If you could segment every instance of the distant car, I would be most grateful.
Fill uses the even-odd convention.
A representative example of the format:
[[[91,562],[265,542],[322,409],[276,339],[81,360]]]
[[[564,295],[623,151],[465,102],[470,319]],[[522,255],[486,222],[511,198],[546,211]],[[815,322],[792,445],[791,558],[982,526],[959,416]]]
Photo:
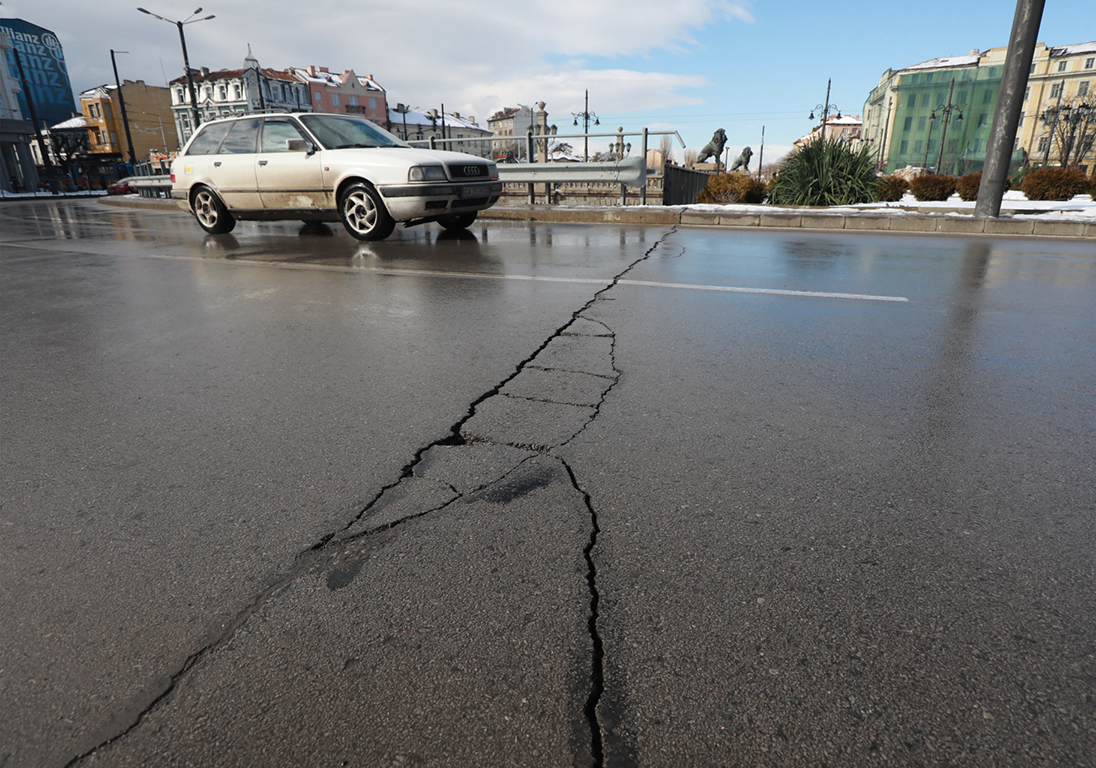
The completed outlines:
[[[172,196],[182,208],[194,214],[200,226],[211,235],[231,232],[237,220],[264,220],[341,221],[350,235],[364,241],[384,240],[399,222],[407,226],[434,221],[451,231],[470,227],[479,212],[498,202],[502,189],[496,165],[490,160],[462,153],[414,148],[361,116],[346,114],[297,113],[241,116],[203,124],[171,166]]]
[[[138,190],[133,184],[135,177],[125,177],[109,185],[106,190],[108,195],[116,195],[135,194]]]

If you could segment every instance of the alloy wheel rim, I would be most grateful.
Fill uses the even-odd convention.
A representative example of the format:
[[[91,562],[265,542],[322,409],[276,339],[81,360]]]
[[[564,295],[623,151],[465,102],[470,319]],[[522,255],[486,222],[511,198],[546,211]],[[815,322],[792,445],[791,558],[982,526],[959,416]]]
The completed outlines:
[[[368,233],[375,227],[377,219],[377,209],[372,199],[368,194],[359,191],[349,195],[344,205],[346,217],[356,231],[360,233]]]

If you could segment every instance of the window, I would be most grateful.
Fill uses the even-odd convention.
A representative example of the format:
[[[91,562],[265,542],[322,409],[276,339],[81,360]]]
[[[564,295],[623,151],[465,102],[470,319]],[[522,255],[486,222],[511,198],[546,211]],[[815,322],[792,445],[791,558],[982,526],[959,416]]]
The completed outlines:
[[[1063,83],[1059,83],[1053,85],[1050,92],[1050,98],[1057,98],[1061,96],[1063,87]]]
[[[912,124],[913,118],[911,116],[904,119],[903,128],[904,131],[908,131],[912,128]]]
[[[981,128],[986,126],[988,122],[989,113],[981,113],[978,117],[977,123],[977,127]]]
[[[909,140],[902,140],[900,143],[900,151],[899,149],[900,154],[905,154],[908,152],[909,144]]]
[[[1031,89],[1029,85],[1026,89],[1024,99],[1025,101],[1029,99],[1030,95],[1030,91]]]
[[[929,106],[930,98],[930,94],[926,93],[922,95],[921,104],[922,107],[925,107]]]
[[[1029,74],[1035,74],[1036,68],[1036,64],[1032,63]]]
[[[181,87],[176,90],[177,102],[178,103],[182,104],[185,100],[184,93],[184,89]]]
[[[377,101],[376,97],[369,97],[368,104],[370,109],[377,109]]]
[[[907,107],[912,108],[916,108],[917,98],[917,94],[909,94],[907,101]]]
[[[1077,95],[1080,96],[1086,96],[1089,91],[1089,85],[1090,81],[1084,81],[1078,84]]]
[[[234,100],[240,100],[242,95],[241,88],[241,84],[237,83],[233,85],[233,94]]]
[[[286,142],[290,139],[305,139],[305,137],[291,120],[278,119],[265,121],[262,132],[261,147],[261,152],[265,153],[289,151]]]
[[[918,130],[924,130],[926,126],[927,120],[926,116],[922,116],[918,118],[917,127]]]
[[[256,152],[258,132],[261,121],[260,119],[243,119],[230,124],[231,128],[221,144],[220,154],[247,154]]]
[[[322,101],[322,95],[320,91],[314,91],[313,94],[313,99],[316,104]]]
[[[1037,145],[1037,152],[1044,152],[1048,149],[1049,145],[1049,137],[1043,136],[1042,138],[1041,136]]]
[[[222,101],[227,100],[227,90],[225,85],[219,85],[218,88],[218,99]]]
[[[1019,117],[1018,123],[1018,127],[1022,127],[1023,126],[1025,114],[1021,114]]]
[[[111,143],[114,145],[118,145],[118,137],[116,132],[111,130],[110,135],[111,139]]]
[[[200,155],[215,154],[221,142],[232,123],[221,123],[203,126],[200,131],[187,150],[186,155]],[[184,128],[189,128],[185,115],[183,121]]]
[[[961,91],[957,94],[955,104],[963,105],[967,104],[967,95],[965,91]]]
[[[351,106],[359,106],[359,97],[356,95],[351,95],[349,98],[349,102]]]
[[[103,117],[107,119],[113,119],[112,111],[110,102],[104,102],[102,106],[103,108]]]
[[[992,89],[988,89],[983,92],[982,103],[984,104],[988,104],[992,101],[993,97],[993,93]]]
[[[1058,72],[1062,72],[1066,71],[1067,65],[1067,61],[1063,61],[1058,63],[1057,70]]]
[[[336,93],[331,93],[331,104],[334,106],[340,106],[340,95]]]
[[[923,140],[917,140],[914,144],[914,153],[919,155],[922,151],[923,147]]]
[[[1085,60],[1084,69],[1093,69],[1096,64],[1096,58],[1089,58]]]

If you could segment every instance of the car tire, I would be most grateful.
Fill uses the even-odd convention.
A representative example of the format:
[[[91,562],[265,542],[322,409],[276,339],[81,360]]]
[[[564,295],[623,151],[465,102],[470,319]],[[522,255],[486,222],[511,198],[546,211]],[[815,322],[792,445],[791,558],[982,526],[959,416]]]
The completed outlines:
[[[467,229],[475,222],[478,212],[469,212],[471,213],[455,214],[444,216],[438,219],[438,223],[444,228],[451,231],[455,231]]]
[[[199,224],[207,233],[216,235],[230,233],[234,228],[236,223],[235,219],[213,191],[207,187],[201,186],[195,192],[192,199],[192,209]]]
[[[378,241],[386,238],[394,231],[395,223],[375,189],[366,183],[355,183],[346,188],[340,196],[338,210],[340,218],[345,228],[352,237],[364,241]]]

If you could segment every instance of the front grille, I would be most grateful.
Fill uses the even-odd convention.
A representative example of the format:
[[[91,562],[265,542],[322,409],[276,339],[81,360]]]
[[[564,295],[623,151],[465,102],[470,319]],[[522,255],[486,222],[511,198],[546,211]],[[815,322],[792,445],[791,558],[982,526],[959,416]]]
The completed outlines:
[[[451,164],[448,166],[451,179],[481,179],[486,180],[490,179],[489,165],[481,163],[469,163],[465,164]]]

